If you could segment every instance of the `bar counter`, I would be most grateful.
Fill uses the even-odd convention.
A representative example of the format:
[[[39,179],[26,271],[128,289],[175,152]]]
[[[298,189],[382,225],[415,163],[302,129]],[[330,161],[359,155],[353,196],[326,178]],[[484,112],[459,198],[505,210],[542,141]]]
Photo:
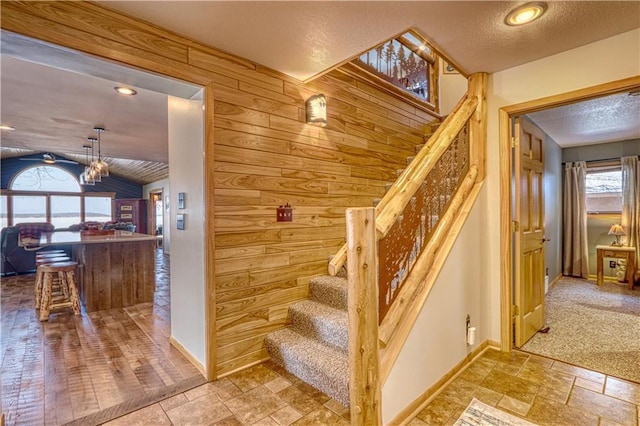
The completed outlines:
[[[72,259],[78,263],[77,278],[80,298],[87,312],[130,306],[140,303],[153,302],[155,287],[155,237],[150,235],[121,231],[108,235],[83,235],[79,232],[63,232],[43,233],[40,242],[41,247],[54,246],[72,246]]]

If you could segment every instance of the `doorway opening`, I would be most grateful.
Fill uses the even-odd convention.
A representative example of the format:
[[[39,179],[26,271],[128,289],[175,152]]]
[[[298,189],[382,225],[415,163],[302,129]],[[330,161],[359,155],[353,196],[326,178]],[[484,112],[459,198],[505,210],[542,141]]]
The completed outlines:
[[[175,276],[180,276],[180,268],[184,269],[185,265],[179,266],[177,274],[163,268],[169,265],[169,257],[156,250],[156,278],[156,290],[155,295],[157,303],[147,307],[146,313],[136,308],[137,315],[132,314],[128,311],[118,312],[118,326],[127,329],[131,336],[136,336],[136,348],[142,348],[143,340],[151,349],[135,349],[154,356],[154,359],[140,359],[137,366],[131,367],[118,364],[118,372],[130,378],[140,374],[141,380],[114,381],[109,383],[109,392],[92,385],[91,381],[83,381],[87,388],[81,393],[88,399],[81,401],[72,401],[78,404],[84,404],[88,408],[80,413],[64,413],[66,421],[94,415],[106,407],[112,409],[109,413],[122,413],[132,408],[132,394],[140,398],[133,401],[142,407],[155,397],[156,393],[166,394],[166,389],[176,392],[189,389],[210,379],[213,373],[210,369],[211,363],[207,362],[210,357],[208,353],[195,359],[188,356],[192,345],[182,344],[181,336],[175,332],[183,330],[187,327],[175,327],[170,314],[171,310],[179,314],[185,310],[180,308],[174,309],[174,301],[170,297],[170,281]],[[126,81],[137,88],[143,88],[138,91],[137,99],[141,99],[141,92],[153,92],[154,97],[164,97],[163,109],[167,111],[168,98],[191,100],[196,94],[200,96],[197,101],[201,103],[199,110],[202,111],[202,98],[203,86],[179,81],[143,70],[132,68],[127,63],[113,62],[61,47],[2,30],[2,55],[12,55],[12,60],[3,61],[3,65],[9,62],[25,61],[30,65],[29,69],[46,68],[57,71],[57,75],[68,75],[64,80],[71,85],[75,79],[86,78],[97,85],[102,84],[107,86],[105,93],[114,94],[113,87],[117,82]],[[169,177],[165,176],[166,180],[145,181],[141,178],[142,193],[148,192],[146,185],[158,189],[156,202],[147,203],[155,209],[145,224],[153,220],[153,226],[150,231],[156,233],[159,225],[163,241],[163,250],[168,251],[169,218],[168,201],[162,202],[169,194]],[[160,139],[138,121],[136,130],[143,134],[145,140],[150,141],[150,145],[144,147],[129,143],[128,147],[133,153],[138,152],[140,157],[131,156],[125,159],[114,153],[110,166],[123,165],[137,166],[137,177],[143,176],[147,171],[155,169],[143,166],[147,159],[159,164],[163,161],[149,156],[160,151]],[[201,294],[207,294],[210,288],[204,276],[188,281],[192,286],[197,287],[197,291],[187,291],[181,299],[182,303],[203,304]],[[95,345],[84,346],[79,344],[72,347],[91,350],[85,358],[94,360],[96,364],[90,364],[85,368],[95,370],[104,366],[102,355],[120,353],[115,349],[111,351],[99,351]],[[204,307],[195,321],[191,318],[190,327],[195,322],[201,322],[203,328],[207,330],[207,311]],[[123,353],[134,346],[119,340],[108,344],[110,348],[119,348]],[[203,151],[204,137],[200,137],[198,146],[191,148],[180,147],[186,156],[192,149],[200,155]],[[205,249],[200,247],[191,247],[189,252],[192,257],[205,259]],[[166,347],[168,342],[178,349],[158,355],[153,348]],[[195,198],[191,200],[191,206],[207,207],[205,197]],[[55,99],[57,109],[61,112],[67,110],[60,105],[60,98],[41,94],[40,99]],[[19,107],[27,110],[32,109],[39,102],[29,102],[23,94],[25,105]],[[105,120],[115,120],[117,108],[113,108],[108,114],[103,114]],[[3,87],[15,87],[19,89],[19,85],[5,84],[5,79],[10,77],[3,66]],[[68,400],[69,394],[61,391],[52,393],[58,398]],[[154,129],[162,128],[162,122],[168,127],[168,118],[154,123]],[[38,404],[45,404],[45,397],[34,393],[34,397]],[[99,102],[96,95],[92,100],[93,105],[108,106],[108,102]],[[102,342],[109,338],[101,335],[87,338]],[[118,173],[117,167],[111,167],[112,177],[122,174],[122,167]],[[70,155],[80,144],[72,142],[69,146]],[[105,327],[89,327],[92,331],[107,332]],[[117,130],[132,126],[119,126],[114,124],[112,127],[114,136]],[[69,119],[65,120],[60,119],[60,123],[71,125],[77,121]],[[143,112],[142,117],[151,115],[148,109],[140,108]],[[198,238],[204,238],[205,233],[200,230],[196,231]],[[180,235],[175,235],[176,242],[186,236],[186,232]],[[60,141],[74,141],[71,137],[60,137]],[[158,206],[164,213],[161,218],[156,214]],[[3,109],[3,116],[9,116],[10,108]],[[76,89],[86,97],[89,90]],[[206,347],[207,335],[199,339],[203,341],[202,345]],[[33,81],[52,81],[52,79],[40,78]],[[130,122],[134,119],[130,116],[121,120]],[[94,377],[87,373],[81,377],[90,379]],[[41,146],[44,152],[54,148]],[[203,185],[205,173],[199,173]],[[171,73],[173,69],[169,67],[162,70]],[[29,89],[35,91],[35,86],[42,86],[32,84]],[[14,339],[14,344],[27,344]],[[48,358],[49,366],[54,365],[51,358]],[[204,123],[199,128],[204,135]],[[116,333],[118,337],[123,337],[126,333]],[[60,90],[55,84],[51,84],[53,89]],[[119,363],[128,357],[120,356]],[[90,117],[92,124],[98,118]],[[68,96],[77,100],[83,97]],[[23,286],[17,285],[16,289],[21,290]],[[162,329],[150,328],[161,325]],[[84,129],[78,129],[77,133],[84,132]],[[141,318],[149,322],[136,321]],[[168,340],[177,335],[174,341]],[[92,398],[91,405],[86,401]],[[11,146],[4,143],[3,148]],[[91,318],[83,313],[85,319]],[[61,145],[55,149],[64,149]],[[192,224],[196,224],[195,215]],[[60,361],[59,355],[54,361]],[[124,390],[124,384],[130,387]],[[177,369],[181,374],[174,374]],[[46,391],[43,385],[40,390]],[[148,334],[143,330],[151,330]],[[200,214],[201,218],[207,214]],[[25,368],[32,367],[25,364]]]
[[[156,237],[156,248],[164,248],[163,243],[163,230],[165,229],[164,222],[164,214],[163,189],[155,189],[150,191],[150,230]]]
[[[522,260],[517,248],[515,235],[523,219],[522,215],[515,208],[513,187],[518,182],[513,180],[517,165],[512,152],[513,147],[512,132],[516,119],[549,109],[627,92],[632,92],[640,87],[640,79],[630,78],[576,91],[501,108],[499,112],[500,138],[501,236],[501,257],[506,260],[501,266],[501,349],[508,352],[523,345],[527,339],[518,341],[515,317],[521,313],[522,307],[517,300],[515,285],[518,276],[516,264]],[[557,240],[553,244],[562,247],[561,217],[562,205],[562,173],[560,173],[558,182],[560,183],[558,191],[541,186],[549,203],[557,205],[559,214],[550,218],[555,222],[558,229],[556,234],[550,236],[547,229],[544,236]],[[561,273],[551,275],[552,282],[548,284],[549,274],[546,266],[543,275],[545,293],[548,285],[557,279],[564,283]],[[557,163],[557,168],[562,172],[562,152],[553,161]],[[561,250],[555,255],[561,259]],[[542,332],[547,327],[543,324]],[[558,271],[562,271],[561,264]]]

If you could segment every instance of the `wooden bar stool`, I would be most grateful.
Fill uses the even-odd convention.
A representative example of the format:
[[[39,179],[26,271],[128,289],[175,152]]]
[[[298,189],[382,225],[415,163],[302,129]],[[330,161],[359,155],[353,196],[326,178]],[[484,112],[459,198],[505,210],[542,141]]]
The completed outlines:
[[[43,265],[48,264],[59,262],[65,262],[70,261],[69,257],[65,255],[59,255],[55,256],[42,256],[36,259],[36,265],[37,269],[34,289],[35,299],[35,305],[36,309],[40,309],[42,292],[43,277],[43,273],[40,267]],[[66,287],[61,289],[66,292]]]
[[[50,312],[54,310],[71,307],[76,315],[80,315],[80,305],[77,287],[75,277],[75,270],[78,264],[78,262],[66,261],[40,265],[39,268],[42,272],[43,276],[42,292],[40,311],[39,317],[40,321],[47,321],[49,317]],[[62,289],[64,294],[57,294],[55,298],[53,296],[53,281],[56,274],[58,275]]]

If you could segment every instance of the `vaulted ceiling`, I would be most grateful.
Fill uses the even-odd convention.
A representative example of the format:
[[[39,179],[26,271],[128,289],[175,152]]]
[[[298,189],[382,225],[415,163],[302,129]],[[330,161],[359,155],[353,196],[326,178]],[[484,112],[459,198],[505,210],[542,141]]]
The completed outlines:
[[[527,27],[508,27],[503,22],[508,11],[520,2],[499,1],[349,2],[176,1],[150,2],[126,1],[99,1],[104,5],[201,42],[262,64],[302,80],[308,79],[412,27],[430,40],[466,72],[496,72],[640,27],[640,2],[594,1],[549,2],[547,14]],[[198,87],[136,71],[2,32],[2,122],[16,126],[16,132],[2,132],[2,156],[48,151],[74,159],[83,159],[82,145],[96,124],[108,128],[103,135],[103,155],[121,163],[121,174],[129,174],[144,184],[167,173],[166,95],[190,98],[198,95]],[[133,85],[139,93],[135,98],[121,98],[112,88],[119,84]],[[576,131],[552,114],[547,120],[555,119],[554,126]],[[587,104],[579,107],[584,115],[591,109]],[[627,112],[637,111],[639,98],[635,97],[635,107]],[[636,119],[636,137],[640,138]],[[141,175],[142,167],[150,172]]]

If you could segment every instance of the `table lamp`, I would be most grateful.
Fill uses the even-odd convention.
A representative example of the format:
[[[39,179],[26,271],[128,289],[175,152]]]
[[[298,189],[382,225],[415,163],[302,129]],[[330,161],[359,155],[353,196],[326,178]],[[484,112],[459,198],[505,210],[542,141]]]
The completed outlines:
[[[615,241],[610,244],[613,246],[621,246],[620,240],[620,236],[622,235],[626,235],[626,234],[622,226],[618,224],[613,224],[615,225],[612,225],[608,233],[608,235],[615,235],[616,239]]]

